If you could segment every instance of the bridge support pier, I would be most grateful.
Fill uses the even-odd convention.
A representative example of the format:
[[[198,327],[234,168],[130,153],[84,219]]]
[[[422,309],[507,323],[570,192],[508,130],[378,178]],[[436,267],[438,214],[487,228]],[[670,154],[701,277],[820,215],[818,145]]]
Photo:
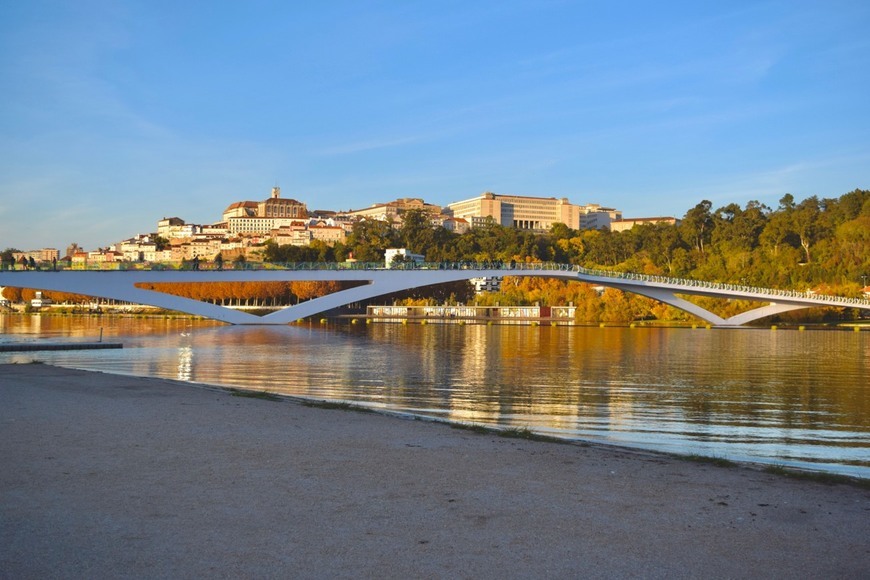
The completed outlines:
[[[614,284],[613,286],[625,291],[643,295],[667,304],[694,315],[716,327],[729,328],[736,328],[759,319],[785,312],[807,308],[807,304],[794,304],[772,303],[742,313],[725,319],[676,295],[675,291],[667,288],[638,286],[622,287]]]

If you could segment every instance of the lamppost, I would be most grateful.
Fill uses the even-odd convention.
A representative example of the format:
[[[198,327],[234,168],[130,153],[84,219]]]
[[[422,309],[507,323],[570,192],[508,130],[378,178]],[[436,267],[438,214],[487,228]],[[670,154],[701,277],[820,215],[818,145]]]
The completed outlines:
[[[862,282],[862,289],[867,287],[866,283],[867,276],[866,274],[862,274],[861,276]]]

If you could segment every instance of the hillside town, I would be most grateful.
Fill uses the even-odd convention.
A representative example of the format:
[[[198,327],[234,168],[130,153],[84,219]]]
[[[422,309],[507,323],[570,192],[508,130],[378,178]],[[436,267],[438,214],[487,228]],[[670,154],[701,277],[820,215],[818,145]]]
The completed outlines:
[[[675,224],[679,221],[673,217],[624,218],[620,210],[595,204],[575,205],[566,198],[508,195],[485,192],[475,197],[441,206],[428,203],[420,198],[402,198],[360,209],[343,211],[309,210],[304,202],[281,196],[281,188],[272,187],[270,196],[260,201],[243,200],[231,203],[224,209],[219,221],[208,224],[189,223],[181,217],[164,217],[157,222],[155,231],[136,235],[105,247],[88,250],[74,243],[63,250],[48,248],[13,252],[14,263],[3,263],[4,268],[26,269],[60,265],[69,268],[113,268],[125,263],[182,263],[186,261],[238,260],[261,261],[263,245],[269,242],[279,246],[334,245],[345,241],[355,225],[361,221],[378,220],[399,228],[408,212],[423,212],[433,225],[460,234],[489,223],[535,232],[547,232],[557,222],[576,230],[584,229],[624,231],[637,225],[662,223]]]

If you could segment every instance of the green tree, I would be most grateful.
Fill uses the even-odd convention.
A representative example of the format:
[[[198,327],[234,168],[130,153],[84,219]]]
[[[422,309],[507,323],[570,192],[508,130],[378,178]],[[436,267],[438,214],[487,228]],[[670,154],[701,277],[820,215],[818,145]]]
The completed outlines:
[[[169,240],[163,237],[159,236],[155,236],[153,240],[155,244],[157,251],[162,251],[166,249],[169,245]]]
[[[14,253],[21,251],[10,247],[0,252],[0,269],[13,269],[15,261],[14,258]]]
[[[713,218],[711,211],[712,204],[709,200],[704,200],[686,213],[682,221],[681,228],[685,241],[692,247],[696,249],[702,257],[705,253],[705,245],[710,241],[711,233],[713,226]]]
[[[714,229],[712,237],[713,242],[725,246],[726,251],[750,251],[758,244],[758,240],[766,224],[769,208],[757,201],[750,201],[744,210],[737,204],[733,203],[717,210],[714,215]]]
[[[666,269],[667,273],[671,275],[681,275],[685,273],[686,246],[676,226],[665,223],[659,223],[654,225],[640,226],[645,230],[650,229],[651,233],[646,244],[655,263]]]
[[[385,249],[397,246],[398,237],[391,224],[385,221],[377,220],[359,220],[354,224],[351,232],[347,239],[346,246],[356,260],[364,262],[378,262],[384,259]]]
[[[797,247],[797,238],[790,225],[790,214],[780,211],[773,214],[767,222],[759,237],[760,244],[769,247],[774,257],[778,257],[781,248],[785,243]],[[795,242],[790,243],[791,239]]]
[[[550,238],[555,241],[570,239],[576,235],[576,230],[573,230],[565,224],[560,222],[552,223],[549,233]]]
[[[398,232],[399,245],[407,249],[411,252],[424,255],[433,248],[435,240],[435,228],[428,213],[419,209],[413,209],[404,213],[401,227]]]
[[[805,253],[805,263],[811,263],[810,248],[817,240],[822,230],[819,224],[820,208],[819,200],[815,195],[804,200],[796,207],[792,213],[792,226],[795,232],[799,237],[801,246]]]

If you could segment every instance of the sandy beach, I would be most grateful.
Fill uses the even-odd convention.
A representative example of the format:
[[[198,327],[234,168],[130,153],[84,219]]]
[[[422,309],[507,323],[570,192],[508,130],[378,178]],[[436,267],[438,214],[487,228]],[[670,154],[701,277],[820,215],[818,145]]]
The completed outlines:
[[[529,441],[450,428],[446,425],[359,412],[306,407],[292,400],[276,401],[239,397],[223,389],[164,380],[117,376],[34,364],[0,366],[0,578],[292,577],[297,578],[870,578],[870,490],[858,486],[797,480],[746,466],[726,467],[604,446]]]

